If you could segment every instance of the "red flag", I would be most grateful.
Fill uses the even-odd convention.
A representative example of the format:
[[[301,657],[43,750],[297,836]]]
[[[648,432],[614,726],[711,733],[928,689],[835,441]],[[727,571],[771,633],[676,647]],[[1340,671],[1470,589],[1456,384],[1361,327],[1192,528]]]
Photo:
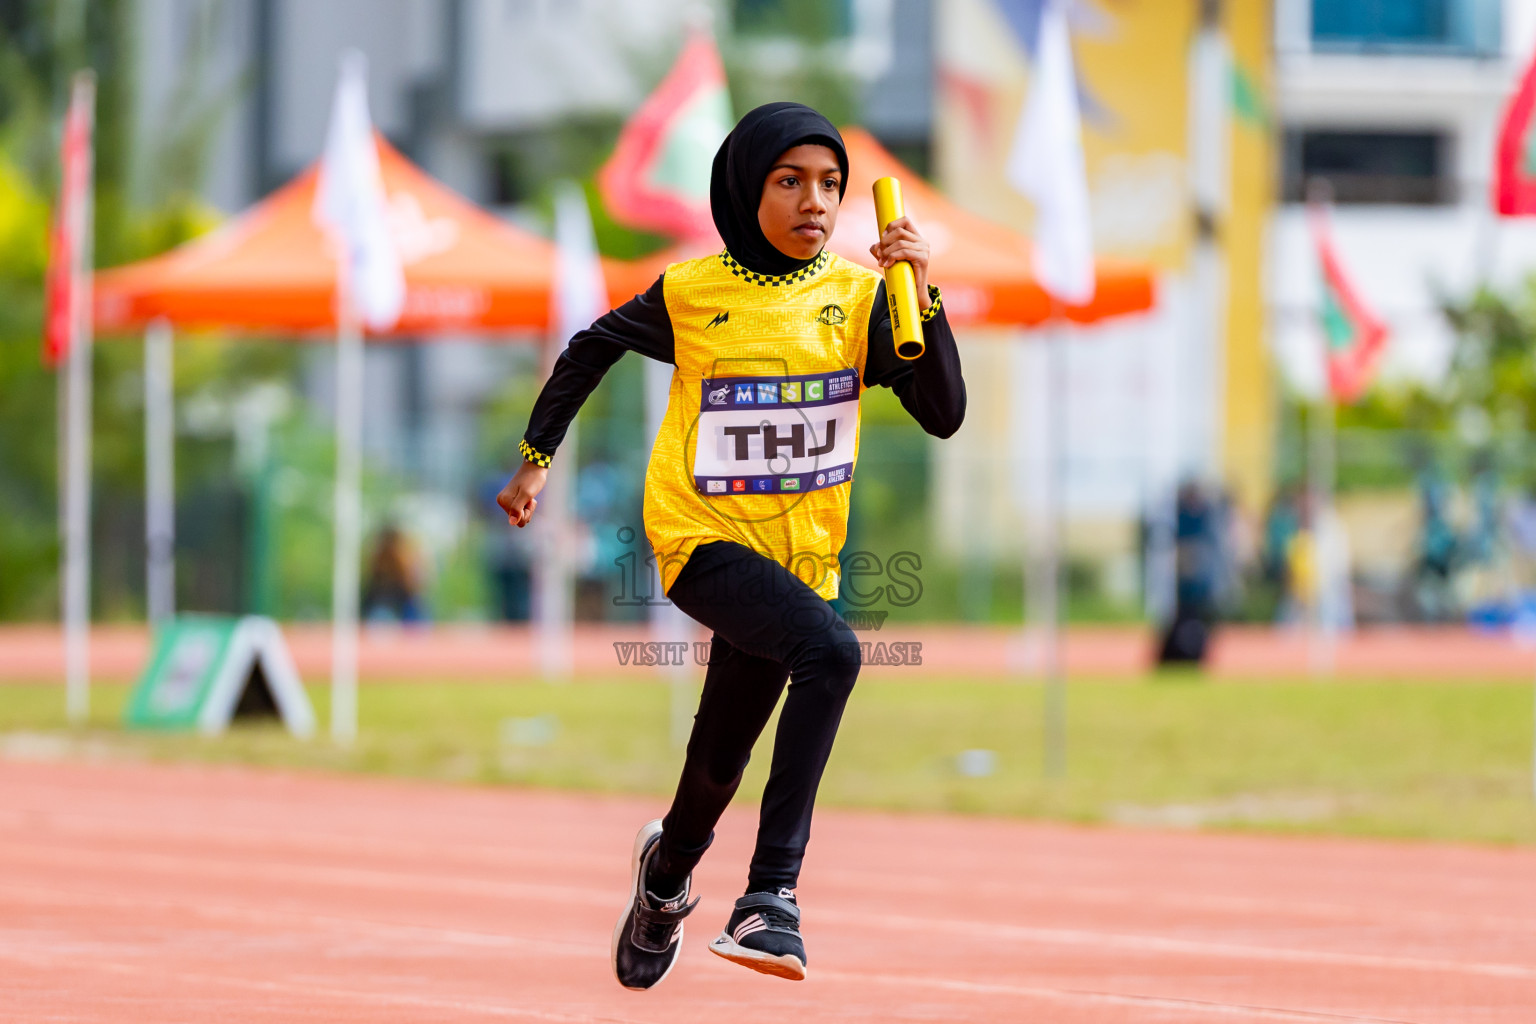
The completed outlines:
[[[1325,354],[1329,388],[1336,400],[1347,403],[1357,400],[1369,384],[1384,349],[1388,335],[1387,326],[1365,307],[1346,277],[1331,238],[1326,215],[1319,205],[1310,209],[1310,220],[1322,276],[1322,297],[1319,313],[1326,345]]]
[[[77,275],[83,271],[84,239],[90,172],[90,114],[88,101],[78,88],[74,94],[66,117],[61,148],[61,183],[50,238],[50,253],[45,285],[45,313],[43,358],[45,365],[55,368],[66,360],[72,343],[76,321],[73,311],[78,300]]]
[[[598,173],[598,184],[609,212],[622,223],[682,238],[705,236],[713,230],[709,201],[709,183],[714,154],[731,127],[730,107],[724,68],[712,38],[699,32],[690,38],[672,69],[623,128],[612,155]]]
[[[1533,113],[1536,109],[1536,57],[1533,57],[1506,109],[1500,126],[1493,178],[1493,202],[1498,213],[1505,216],[1536,215],[1536,138],[1532,132]]]

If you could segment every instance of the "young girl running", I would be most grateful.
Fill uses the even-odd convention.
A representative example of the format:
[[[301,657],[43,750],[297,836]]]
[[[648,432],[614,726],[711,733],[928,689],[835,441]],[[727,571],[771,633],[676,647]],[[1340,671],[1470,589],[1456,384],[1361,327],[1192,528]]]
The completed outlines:
[[[809,836],[814,798],[861,661],[857,637],[827,602],[837,596],[859,433],[859,395],[865,387],[888,386],[927,433],[948,438],[961,424],[966,403],[960,361],[936,288],[927,286],[929,246],[906,217],[892,223],[871,250],[881,267],[908,260],[917,278],[926,351],[912,362],[896,357],[882,275],[827,252],[849,171],[843,140],[828,119],[798,103],[771,103],[747,113],[720,146],[712,170],[711,211],[726,248],[718,254],[671,265],[651,287],[572,338],[535,403],[520,450],[525,459],[497,501],[519,528],[530,521],[554,454],[583,401],[626,350],[675,365],[668,406],[648,461],[643,516],[667,598],[713,632],[708,667],[676,794],[666,817],[643,825],[632,848],[630,896],[612,937],[612,957],[618,981],[632,989],[648,989],[663,979],[677,960],[684,918],[694,910],[689,876],[713,840],[713,828],[736,791],[753,747],[788,683],[746,887],[711,951],[767,974],[802,980],[807,960],[794,893]]]

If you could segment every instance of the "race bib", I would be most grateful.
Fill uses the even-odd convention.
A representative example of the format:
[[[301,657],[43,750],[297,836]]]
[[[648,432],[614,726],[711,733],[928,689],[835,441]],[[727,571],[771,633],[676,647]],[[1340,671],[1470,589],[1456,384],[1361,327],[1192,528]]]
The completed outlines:
[[[847,370],[834,373],[773,378],[746,377],[703,379],[693,474],[697,491],[707,496],[758,493],[795,493],[839,485],[851,481],[858,416],[858,372]]]

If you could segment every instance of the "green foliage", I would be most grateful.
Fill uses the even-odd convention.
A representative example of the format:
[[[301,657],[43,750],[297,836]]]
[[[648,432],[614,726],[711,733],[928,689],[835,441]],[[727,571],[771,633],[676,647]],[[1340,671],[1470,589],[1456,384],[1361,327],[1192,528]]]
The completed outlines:
[[[1536,465],[1526,440],[1536,429],[1536,280],[1536,275],[1504,294],[1484,287],[1464,300],[1444,300],[1441,309],[1455,332],[1455,345],[1445,378],[1433,384],[1377,385],[1360,402],[1338,407],[1339,452],[1338,483],[1342,491],[1410,486],[1419,470],[1431,465],[1458,477],[1470,473],[1478,462],[1492,458],[1506,477],[1536,484]],[[1281,480],[1299,480],[1304,466],[1305,423],[1312,410],[1293,399],[1282,414],[1279,461]]]
[[[1459,335],[1442,403],[1465,416],[1468,410],[1479,410],[1492,419],[1492,425],[1501,432],[1530,432],[1536,429],[1536,277],[1529,278],[1519,290],[1504,296],[1484,288],[1463,305],[1448,304],[1444,311]]]
[[[812,42],[821,42],[847,35],[850,28],[850,4],[845,2],[828,2],[824,0],[734,0],[734,27],[738,33],[747,36],[789,36]]]
[[[209,104],[228,103],[224,93],[186,101],[163,120],[161,144],[180,150],[178,160],[150,147],[134,148],[130,58],[133,51],[130,0],[14,0],[0,4],[0,396],[0,600],[0,619],[53,617],[57,608],[57,379],[41,363],[42,285],[47,259],[51,199],[56,190],[58,131],[75,69],[93,68],[96,80],[94,264],[107,268],[154,255],[210,228],[216,216],[195,198],[202,166],[194,158],[216,118]],[[142,350],[135,338],[99,337],[93,364],[94,605],[97,614],[117,617],[141,614],[142,490],[143,467]],[[262,380],[291,379],[297,364],[295,350],[195,344],[178,345],[177,398],[207,400]],[[188,442],[179,453],[178,482],[185,494],[229,477],[230,445],[227,437],[211,443]],[[134,160],[157,167],[156,187],[143,190],[147,201],[136,201],[129,183]],[[193,94],[205,69],[194,59],[179,94]]]

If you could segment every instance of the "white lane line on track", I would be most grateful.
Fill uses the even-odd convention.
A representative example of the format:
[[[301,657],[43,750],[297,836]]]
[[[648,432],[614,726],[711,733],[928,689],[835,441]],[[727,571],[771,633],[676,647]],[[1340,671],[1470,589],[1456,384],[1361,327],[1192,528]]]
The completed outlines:
[[[517,949],[521,951],[606,961],[609,953],[599,942],[588,946],[555,943],[493,933],[389,923],[330,915],[298,914],[254,908],[72,892],[48,887],[0,883],[0,891],[47,904],[95,907],[104,905],[178,911],[209,919],[257,922],[289,927],[299,922],[354,934],[363,929],[382,939],[439,940],[450,945]],[[817,982],[838,982],[866,987],[901,986],[1027,999],[1076,1006],[1116,1006],[1299,1024],[1415,1024],[1401,1019],[1266,1007],[1183,998],[966,981],[917,975],[886,975],[863,972],[819,969],[812,975]],[[20,953],[0,946],[0,959],[45,960],[35,949]],[[456,1000],[432,1003],[467,1012],[497,1012],[495,1007],[479,1010],[479,1005]],[[606,1019],[566,1017],[538,1019],[595,1020]],[[71,953],[71,963],[81,960],[78,950]]]
[[[356,836],[333,832],[287,831],[274,835],[270,829],[230,826],[195,826],[182,823],[147,826],[140,820],[50,811],[40,815],[46,828],[96,840],[132,838],[161,841],[172,837],[237,847],[254,841],[300,855],[320,850],[358,854],[399,855],[416,854],[437,859],[439,863],[466,863],[505,870],[521,867],[543,870],[581,867],[599,870],[612,867],[619,878],[621,857],[566,851],[556,854],[545,849],[486,843],[426,843],[406,837]],[[1536,932],[1536,918],[1450,913],[1417,909],[1387,911],[1378,907],[1296,900],[1281,900],[1072,884],[1037,885],[1013,880],[988,886],[1019,898],[1048,897],[1098,905],[1153,905],[1251,916],[1277,913],[1346,922],[1365,927],[1411,924],[1434,928],[1471,926],[1517,933]],[[837,882],[841,888],[879,893],[904,884],[907,876],[832,867],[817,874],[826,882]],[[947,887],[954,893],[971,891],[964,884]],[[943,885],[928,888],[935,895],[945,892]]]
[[[653,1024],[640,1019],[605,1015],[581,1015],[540,1010],[478,1000],[451,999],[321,985],[263,980],[217,974],[167,970],[160,964],[144,965],[76,957],[62,958],[0,950],[0,957],[41,969],[67,969],[73,974],[84,966],[104,972],[151,979],[163,988],[175,989],[164,982],[219,985],[242,990],[293,995],[310,1000],[321,998],[351,1003],[364,1002],[378,1005],[440,1010],[522,1020],[549,1022],[553,1024]],[[206,1007],[207,998],[198,1001]]]
[[[1165,1010],[1184,1013],[1198,1013],[1265,1021],[1300,1022],[1307,1024],[1418,1024],[1401,1018],[1388,1018],[1226,1003],[1164,996],[1151,996],[1005,984],[982,983],[908,975],[888,975],[853,972],[818,970],[815,977],[833,980],[853,980],[884,985],[934,988],[958,992],[1001,995],[1075,1004],[1115,1006]]]
[[[428,844],[404,836],[287,829],[277,836],[264,829],[235,826],[193,826],[181,821],[160,821],[145,826],[142,815],[66,812],[53,809],[57,801],[42,801],[39,806],[9,807],[0,804],[0,826],[25,826],[33,840],[38,826],[100,837],[142,836],[146,838],[180,837],[232,844],[253,840],[303,853],[321,847],[355,853],[417,852],[450,863],[465,862],[508,869],[519,861],[541,869],[581,866],[598,871],[616,862],[614,857],[571,850],[554,859],[543,848],[483,841]],[[1173,892],[1069,883],[1040,886],[1011,879],[995,888],[1024,900],[1035,895],[1074,899],[1085,903],[1154,905],[1248,915],[1272,912],[1346,922],[1367,927],[1411,923],[1433,928],[1457,925],[1519,933],[1536,932],[1536,918],[1445,912],[1412,908],[1397,910],[1362,904],[1350,905],[1306,900],[1219,896],[1183,890]],[[874,893],[888,886],[903,883],[907,876],[833,867],[823,869],[817,877]],[[1081,869],[1083,859],[1037,853],[1032,856]],[[1508,884],[1501,885],[1500,905],[1509,905]],[[1380,864],[1372,868],[1372,877],[1380,877]],[[970,891],[968,886],[956,885],[954,891]],[[1214,843],[1232,837],[1212,836]],[[31,788],[51,788],[45,783]]]
[[[354,936],[364,931],[374,938],[405,941],[436,941],[448,945],[493,949],[514,949],[521,952],[608,961],[607,935],[589,944],[555,941],[546,937],[533,939],[499,933],[430,925],[413,924],[327,914],[267,903],[270,909],[194,900],[177,900],[68,889],[38,884],[0,882],[0,891],[15,902],[96,909],[108,906],[120,909],[173,911],[208,920],[265,924],[290,929],[296,924],[341,931]]]
[[[1536,933],[1536,918],[1436,911],[1419,908],[1392,908],[1365,903],[1351,904],[1287,898],[1267,898],[1208,893],[1172,886],[1166,889],[1074,883],[1034,883],[1012,879],[1002,882],[988,880],[986,891],[1024,901],[1036,899],[1067,900],[1090,905],[1161,907],[1180,910],[1191,909],[1241,916],[1251,920],[1254,915],[1279,914],[1291,917],[1317,919],[1364,927],[1400,926],[1411,923],[1427,927],[1470,926],[1519,933]],[[841,891],[879,898],[910,883],[911,874],[865,872],[844,868],[818,869],[817,880],[824,887],[833,882]],[[966,895],[977,891],[962,871],[952,883],[925,881],[924,894],[938,898]]]
[[[367,853],[428,856],[441,862],[462,862],[503,868],[518,861],[547,865],[581,865],[598,870],[618,863],[617,877],[625,876],[624,855],[633,838],[631,834],[615,847],[620,852],[615,856],[571,850],[552,853],[548,845],[523,847],[510,840],[504,844],[479,841],[471,843],[457,837],[428,843],[407,835],[361,835],[339,831],[296,830],[286,821],[280,831],[258,827],[193,825],[182,822],[145,824],[142,816],[106,817],[51,810],[26,818],[20,815],[0,816],[0,827],[15,828],[26,840],[49,834],[98,840],[145,840],[162,843],[169,839],[190,840],[240,849],[256,843],[298,854],[322,852]]]
[[[366,791],[380,784],[404,785],[424,791],[434,786],[453,794],[464,807],[452,815],[453,822],[473,827],[484,820],[486,808],[470,804],[476,792],[458,784],[396,779],[383,783],[368,778],[312,774],[235,765],[193,764],[187,765],[155,765],[146,770],[179,777],[191,772],[220,772],[258,792],[244,799],[287,819],[292,813],[290,789],[319,782],[327,785],[326,796],[341,788]],[[1501,878],[1488,879],[1478,870],[1448,871],[1442,864],[1395,866],[1389,861],[1364,864],[1331,860],[1324,866],[1331,880],[1343,885],[1363,875],[1410,890],[1431,884],[1441,893],[1506,901],[1508,884]],[[1018,868],[1032,872],[1055,873],[1047,869],[1078,870],[1088,864],[1108,873],[1116,868],[1116,855],[1085,848],[1069,852],[1026,852]],[[38,815],[59,804],[58,798],[33,802],[26,799],[34,790],[67,796],[79,795],[80,784],[30,776],[25,781],[27,791],[0,798],[0,813]],[[186,813],[192,804],[228,809],[224,800],[201,789],[189,792],[179,790],[158,798],[179,818],[198,816]],[[1251,872],[1216,858],[1200,866],[1187,881],[1205,881],[1213,872],[1238,884],[1252,884]],[[1182,848],[1190,834],[1114,828],[1116,834],[1134,834],[1151,842]],[[115,783],[114,775],[91,780],[90,793],[125,797],[142,804],[146,794],[129,786],[112,789],[102,783]],[[589,793],[568,793],[560,795],[590,806],[609,806],[641,799]],[[1003,829],[1037,830],[1047,834],[1070,833],[1072,827],[1055,823],[997,821]],[[1265,838],[1241,834],[1215,833],[1199,838],[1242,849]],[[1342,836],[1336,842],[1345,848],[1373,841]],[[1519,853],[1501,850],[1479,852],[1503,859]],[[880,816],[879,812],[850,811],[849,817]],[[370,825],[389,820],[383,814],[367,816]],[[7,762],[0,760],[0,778],[6,774]],[[539,806],[546,806],[546,794],[540,794]],[[69,767],[78,769],[90,766],[75,762]],[[936,819],[937,815],[919,815],[924,820]],[[147,768],[140,761],[130,767]]]
[[[1536,979],[1536,967],[1519,964],[1469,962],[1410,957],[1293,949],[1223,942],[1107,932],[1084,929],[1049,928],[926,917],[818,909],[814,917],[862,928],[941,930],[945,932],[1048,945],[1110,949],[1139,953],[1166,953],[1264,961],[1469,974],[1479,976],[1527,980]]]
[[[224,863],[173,854],[82,851],[66,847],[34,850],[0,842],[0,856],[18,856],[50,864],[68,863],[107,870],[136,869],[217,878],[259,879],[276,883],[350,886],[356,888],[540,900],[606,907],[616,906],[615,891],[580,886],[488,880],[392,870],[339,867],[252,860]]]
[[[1036,927],[989,922],[818,907],[813,917],[863,930],[870,928],[940,930],[954,935],[1077,948],[1113,949],[1130,953],[1206,956],[1224,959],[1448,973],[1521,980],[1536,979],[1536,966],[1299,949],[1080,929]],[[609,909],[615,897],[611,891],[574,885],[557,885],[450,878],[425,873],[253,862],[220,864],[196,858],[165,854],[92,853],[68,848],[31,849],[0,843],[0,854],[17,855],[54,864],[65,862],[111,870],[135,867],[181,875],[197,874],[221,878],[259,879],[286,884],[346,885],[363,888],[531,899]]]

